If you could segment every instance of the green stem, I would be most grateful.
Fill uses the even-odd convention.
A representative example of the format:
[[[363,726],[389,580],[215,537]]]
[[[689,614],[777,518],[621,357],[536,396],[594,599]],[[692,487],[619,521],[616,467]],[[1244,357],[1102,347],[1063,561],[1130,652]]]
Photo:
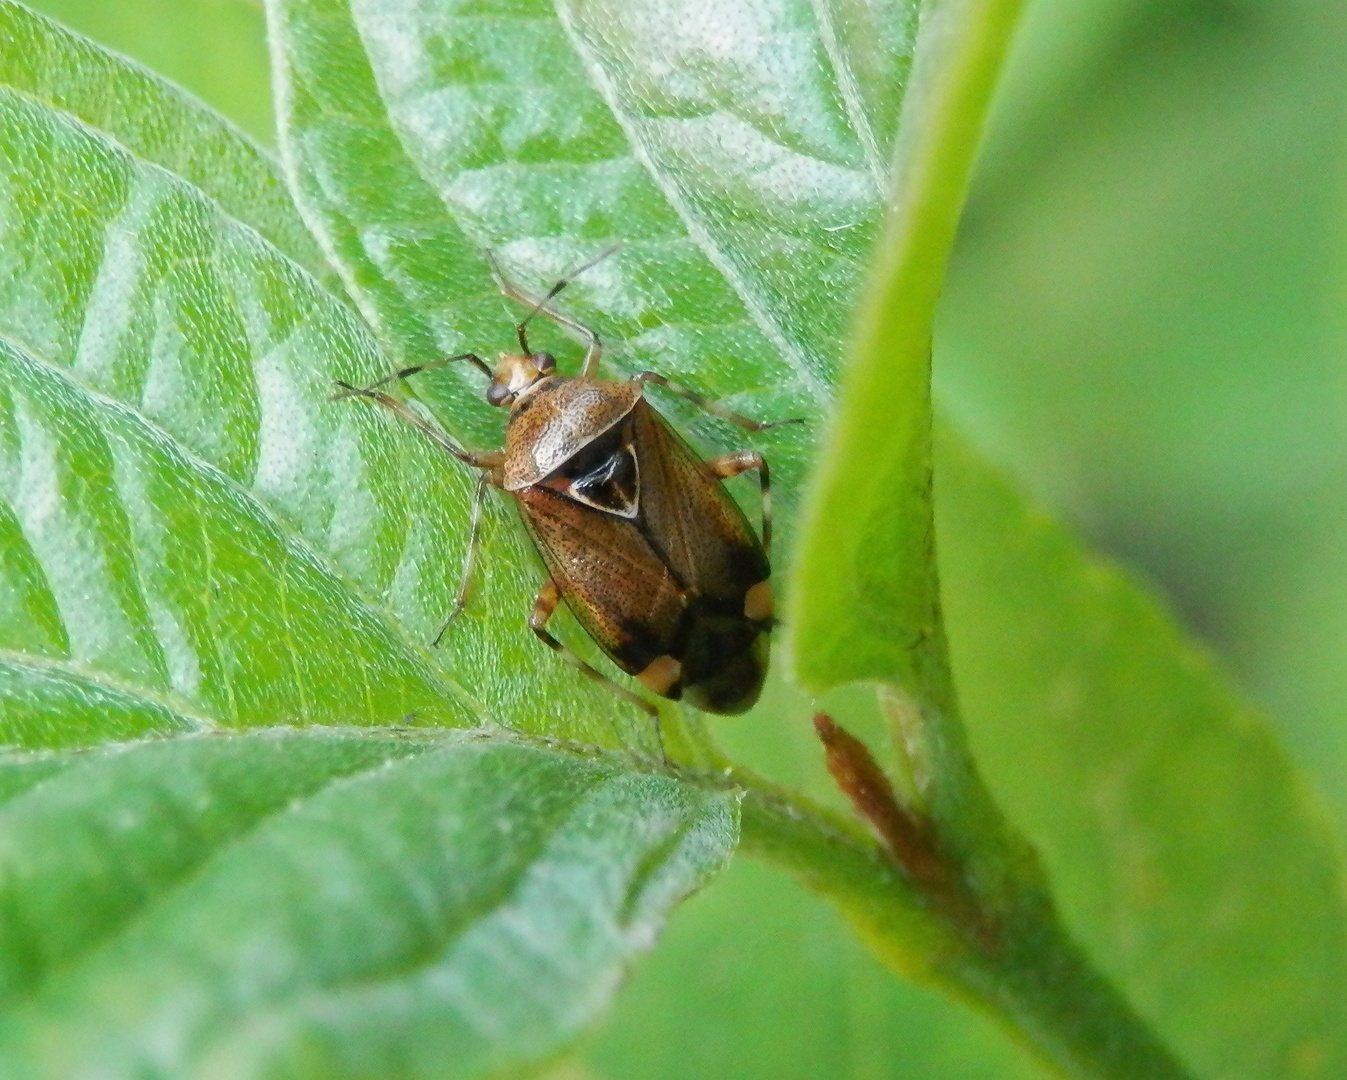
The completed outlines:
[[[820,692],[848,682],[865,681],[884,686],[900,754],[920,781],[923,808],[956,831],[945,837],[962,853],[972,852],[998,821],[971,768],[960,723],[940,602],[933,521],[930,374],[931,328],[992,94],[1023,0],[941,0],[926,7],[900,124],[890,209],[858,318],[836,424],[816,476],[795,584],[796,675],[805,687]],[[862,521],[855,508],[868,508]]]
[[[857,378],[848,383],[846,399],[877,408],[893,396],[889,367],[900,364],[909,371],[910,425],[907,470],[925,489],[923,520],[918,524],[925,547],[920,590],[922,634],[909,666],[883,700],[901,752],[914,757],[915,774],[929,778],[925,798],[931,816],[950,824],[958,821],[970,837],[947,837],[964,849],[991,824],[982,814],[969,814],[968,809],[989,804],[969,760],[958,709],[939,595],[931,491],[932,459],[930,381],[931,329],[993,92],[1023,6],[1023,0],[939,0],[925,9],[916,60],[899,127],[891,207],[867,294],[860,310],[853,350],[855,356],[891,357],[886,364],[857,364]]]
[[[1186,1072],[1073,942],[1058,917],[1034,851],[1001,815],[970,755],[960,717],[941,609],[934,534],[930,378],[931,328],[990,102],[1023,0],[939,0],[925,9],[913,74],[903,105],[890,211],[862,306],[834,428],[814,483],[793,588],[793,653],[798,681],[817,694],[854,681],[877,685],[902,758],[917,782],[913,806],[892,807],[930,837],[930,854],[944,870],[926,880],[904,874],[869,840],[841,830],[789,796],[744,776],[743,844],[831,899],[889,964],[986,1008],[1063,1076],[1101,1080],[1182,1080]]]
[[[877,846],[848,823],[801,797],[737,769],[733,779],[747,787],[741,817],[741,849],[781,868],[835,904],[871,948],[895,970],[989,1012],[1056,1074],[1079,1080],[1189,1080],[1189,1076],[1105,978],[1094,969],[1062,927],[1045,893],[1022,895],[1012,908],[1000,911],[998,944],[990,949],[960,933],[940,911],[924,900]]]

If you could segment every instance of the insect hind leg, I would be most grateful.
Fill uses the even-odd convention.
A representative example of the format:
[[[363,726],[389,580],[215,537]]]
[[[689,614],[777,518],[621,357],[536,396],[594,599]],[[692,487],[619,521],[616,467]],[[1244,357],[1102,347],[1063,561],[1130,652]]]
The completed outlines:
[[[559,602],[559,592],[554,581],[550,577],[540,590],[528,619],[528,626],[540,640],[567,662],[592,680],[601,684],[620,697],[636,706],[651,716],[659,746],[661,758],[668,763],[662,735],[660,712],[652,703],[616,683],[583,660],[548,631],[547,626]]]
[[[633,380],[646,384],[656,384],[686,399],[705,411],[750,432],[760,432],[781,426],[804,422],[801,417],[770,421],[757,421],[728,409],[716,402],[702,395],[688,389],[660,374],[652,371],[642,371],[635,376]]]
[[[749,450],[742,450],[726,454],[706,462],[706,469],[718,479],[727,479],[751,470],[757,470],[759,474],[762,513],[761,538],[764,552],[770,556],[772,532],[770,477],[767,461],[760,452]]]

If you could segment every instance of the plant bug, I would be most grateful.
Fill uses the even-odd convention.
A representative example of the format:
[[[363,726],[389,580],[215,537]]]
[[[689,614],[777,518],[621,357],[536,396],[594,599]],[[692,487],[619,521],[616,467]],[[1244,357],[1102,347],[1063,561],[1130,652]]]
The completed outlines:
[[[337,397],[362,396],[400,415],[459,461],[482,471],[472,508],[467,555],[456,602],[435,643],[465,607],[477,553],[482,507],[488,485],[510,494],[549,574],[527,621],[534,634],[572,665],[656,717],[655,705],[609,679],[573,653],[546,629],[560,600],[616,665],[654,693],[717,714],[741,713],[756,703],[765,677],[773,609],[769,557],[771,530],[769,469],[761,453],[744,449],[703,462],[643,394],[652,382],[749,431],[760,431],[789,421],[762,423],[740,416],[649,371],[622,382],[600,379],[601,344],[596,333],[547,305],[574,278],[616,249],[610,248],[558,281],[542,299],[532,299],[510,284],[487,253],[503,294],[531,309],[516,328],[520,353],[501,353],[494,370],[471,352],[404,369],[363,388],[340,382]],[[490,379],[486,401],[509,409],[504,450],[473,453],[378,387],[455,361],[472,363]],[[529,349],[526,326],[541,313],[578,337],[586,347],[580,376],[559,376],[553,356]],[[759,473],[763,512],[760,538],[721,481],[752,469]]]

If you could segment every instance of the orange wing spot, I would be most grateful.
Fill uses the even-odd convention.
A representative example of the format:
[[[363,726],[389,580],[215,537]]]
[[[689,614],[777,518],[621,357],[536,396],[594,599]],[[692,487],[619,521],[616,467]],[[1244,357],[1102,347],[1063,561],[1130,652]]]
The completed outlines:
[[[770,619],[774,612],[774,600],[772,587],[770,581],[765,580],[754,585],[746,591],[744,603],[744,614],[746,618],[756,621]]]
[[[682,664],[671,655],[663,655],[653,661],[636,676],[637,680],[656,693],[664,696],[680,680],[682,673]]]

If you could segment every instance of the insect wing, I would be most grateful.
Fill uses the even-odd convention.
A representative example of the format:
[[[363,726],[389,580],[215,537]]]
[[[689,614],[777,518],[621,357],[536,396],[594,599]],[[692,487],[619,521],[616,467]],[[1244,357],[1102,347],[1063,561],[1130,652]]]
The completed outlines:
[[[758,697],[767,672],[769,618],[751,617],[749,595],[760,593],[770,573],[767,555],[744,515],[722,484],[669,424],[649,405],[640,401],[632,412],[633,442],[641,467],[639,523],[645,536],[676,579],[687,585],[688,604],[670,653],[679,662],[679,695],[697,708],[716,713],[740,713],[751,707]]]
[[[770,567],[759,540],[745,516],[719,480],[709,474],[704,463],[673,428],[653,407],[641,400],[632,412],[634,450],[641,466],[640,517],[644,532],[676,577],[700,595],[725,602],[727,614],[741,615],[747,590],[770,576]]]
[[[549,487],[549,481],[514,491],[521,515],[564,601],[588,633],[618,665],[657,692],[718,714],[742,712],[756,702],[766,673],[768,619],[751,618],[745,611],[749,590],[769,577],[770,569],[760,542],[741,510],[696,454],[652,407],[638,401],[611,451],[630,449],[639,465],[638,512],[634,519],[577,500],[570,486]]]
[[[521,517],[565,602],[589,635],[627,673],[638,674],[668,652],[686,608],[686,599],[678,582],[634,521],[587,507],[544,487],[529,487],[514,493]]]

